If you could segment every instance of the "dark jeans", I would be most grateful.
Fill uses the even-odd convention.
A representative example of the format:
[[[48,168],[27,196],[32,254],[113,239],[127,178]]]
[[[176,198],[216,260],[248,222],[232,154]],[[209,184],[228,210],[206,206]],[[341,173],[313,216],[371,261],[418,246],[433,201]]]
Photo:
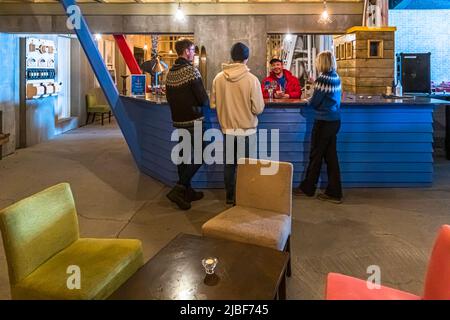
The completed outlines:
[[[312,132],[311,144],[310,159],[305,178],[300,184],[300,188],[305,194],[310,196],[314,195],[320,174],[323,158],[327,165],[328,185],[325,192],[329,197],[342,198],[342,192],[339,163],[336,148],[337,134],[340,128],[340,121],[329,121],[315,120]]]
[[[189,128],[185,128],[190,132],[191,136],[190,142],[191,144],[191,163],[182,163],[177,166],[178,173],[179,179],[178,183],[187,187],[191,187],[191,181],[193,177],[203,164],[203,151],[206,145],[206,144],[203,140],[203,129],[202,129],[200,138],[202,141],[202,162],[198,164],[194,164],[194,143],[195,139],[194,132],[194,127]],[[180,135],[179,142],[182,142],[182,137]],[[180,152],[180,156],[183,156],[183,152]]]
[[[238,158],[246,157],[247,158],[256,150],[255,148],[256,146],[250,143],[250,139],[254,136],[239,136],[229,135],[223,134],[224,140],[224,179],[227,199],[235,199],[236,170]],[[244,154],[238,154],[238,139],[243,141],[245,145],[245,149]],[[227,139],[229,139],[230,147],[227,147]],[[229,158],[228,162],[233,162],[231,163],[227,163],[227,158]],[[253,152],[249,151],[251,147]],[[253,157],[256,157],[255,153]],[[231,149],[231,145],[233,146]],[[226,156],[230,153],[230,155]]]

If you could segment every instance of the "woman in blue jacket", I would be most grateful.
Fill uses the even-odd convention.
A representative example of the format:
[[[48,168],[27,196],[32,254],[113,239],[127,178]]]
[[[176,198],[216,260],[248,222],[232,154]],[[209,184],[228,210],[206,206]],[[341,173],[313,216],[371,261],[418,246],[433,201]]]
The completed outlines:
[[[308,106],[314,107],[314,124],[312,132],[311,141],[310,159],[306,174],[304,179],[298,187],[294,189],[294,194],[301,195],[314,196],[320,174],[323,158],[327,165],[328,185],[324,193],[318,196],[319,199],[336,203],[342,203],[342,192],[339,163],[336,149],[337,135],[340,125],[341,80],[336,72],[336,61],[334,55],[329,51],[324,51],[317,56],[316,65],[320,75],[315,82],[313,95],[308,102]]]

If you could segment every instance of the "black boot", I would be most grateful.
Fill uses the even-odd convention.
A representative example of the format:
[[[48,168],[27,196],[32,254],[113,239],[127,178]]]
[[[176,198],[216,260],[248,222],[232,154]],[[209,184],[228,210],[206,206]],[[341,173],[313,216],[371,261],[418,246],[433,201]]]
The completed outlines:
[[[235,197],[234,192],[228,193],[230,192],[226,192],[226,204],[229,205],[235,205]]]
[[[204,193],[203,192],[194,190],[192,187],[187,187],[186,194],[186,201],[190,202],[192,201],[196,201],[201,199],[204,197]]]
[[[185,186],[178,184],[172,188],[172,189],[166,196],[167,198],[176,204],[180,209],[184,210],[188,210],[192,207],[191,206],[190,202],[186,200],[186,198],[187,190]]]

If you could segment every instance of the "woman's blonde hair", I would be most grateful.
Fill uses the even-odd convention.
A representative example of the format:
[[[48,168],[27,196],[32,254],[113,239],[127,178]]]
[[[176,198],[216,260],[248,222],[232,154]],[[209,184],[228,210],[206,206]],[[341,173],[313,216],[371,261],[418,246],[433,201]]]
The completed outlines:
[[[316,59],[316,66],[317,70],[321,73],[326,73],[332,71],[336,71],[337,67],[336,61],[335,57],[331,51],[324,51],[319,53]]]

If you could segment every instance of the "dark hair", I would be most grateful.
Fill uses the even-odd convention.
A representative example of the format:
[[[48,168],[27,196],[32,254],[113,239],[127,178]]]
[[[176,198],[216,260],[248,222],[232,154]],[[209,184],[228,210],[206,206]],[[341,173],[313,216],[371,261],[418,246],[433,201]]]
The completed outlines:
[[[233,61],[237,61],[241,62],[247,59],[248,59],[250,51],[248,47],[244,44],[240,42],[238,42],[233,45],[231,49],[231,57]]]
[[[273,58],[270,60],[270,64],[272,64],[276,62],[278,62],[282,63],[282,60],[278,58],[274,57],[276,58]]]
[[[191,49],[189,48],[195,44],[190,40],[185,38],[183,38],[178,40],[177,40],[175,44],[175,49],[177,53],[178,56],[184,55],[183,54],[186,49]]]

